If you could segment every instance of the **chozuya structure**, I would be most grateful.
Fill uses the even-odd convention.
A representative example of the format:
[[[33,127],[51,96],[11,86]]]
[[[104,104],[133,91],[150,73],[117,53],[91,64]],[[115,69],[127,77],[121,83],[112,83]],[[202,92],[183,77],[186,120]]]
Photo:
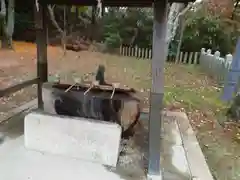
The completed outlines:
[[[42,91],[42,84],[48,81],[48,72],[47,49],[47,25],[46,20],[47,8],[47,4],[67,5],[90,6],[97,6],[99,9],[99,15],[102,16],[101,7],[153,7],[154,11],[153,28],[153,43],[152,50],[153,54],[152,61],[152,85],[150,97],[149,133],[149,152],[148,173],[149,177],[159,176],[161,174],[160,169],[160,146],[161,120],[161,113],[164,90],[164,63],[167,57],[166,44],[167,22],[168,3],[178,2],[186,4],[192,0],[144,0],[96,0],[35,0],[31,2],[34,4],[35,12],[35,24],[37,39],[36,37],[37,47],[37,78],[0,91],[0,97],[4,96],[31,84],[36,83],[38,84],[38,107],[43,108]]]

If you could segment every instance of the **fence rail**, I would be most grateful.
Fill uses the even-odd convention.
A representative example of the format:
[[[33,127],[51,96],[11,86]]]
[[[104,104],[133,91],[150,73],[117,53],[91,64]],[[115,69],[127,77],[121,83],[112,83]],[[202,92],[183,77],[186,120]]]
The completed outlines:
[[[199,61],[200,61],[200,65],[202,70],[209,75],[215,79],[219,84],[223,84],[226,76],[229,71],[232,62],[232,58],[233,58],[231,54],[228,54],[224,57],[226,58],[220,57],[220,52],[218,51],[216,51],[213,55],[212,52],[209,48],[206,52],[205,49],[206,48],[202,48]]]
[[[22,89],[32,85],[35,84],[37,84],[39,80],[39,78],[33,78],[35,79],[28,80],[18,84],[8,87],[4,89],[0,89],[0,98],[11,94]]]
[[[119,54],[122,56],[135,57],[141,59],[151,59],[152,57],[152,49],[150,48],[140,48],[136,46],[134,47],[129,46],[121,45],[119,49]],[[168,57],[168,61],[172,61],[176,63],[193,64],[198,64],[199,62],[199,52],[180,52],[179,58],[173,58],[169,56]]]

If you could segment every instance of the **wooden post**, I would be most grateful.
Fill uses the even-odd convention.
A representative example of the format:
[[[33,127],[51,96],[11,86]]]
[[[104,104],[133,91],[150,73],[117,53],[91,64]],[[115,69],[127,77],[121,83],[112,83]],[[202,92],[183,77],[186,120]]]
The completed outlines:
[[[192,59],[193,57],[193,52],[190,52],[188,60],[189,65],[190,64],[194,64]]]
[[[195,65],[197,64],[198,56],[198,52],[195,52],[194,55],[194,61],[193,61]]]
[[[91,24],[91,40],[92,42],[95,38],[95,31],[96,19],[96,15],[97,7],[98,6],[94,5],[93,4],[92,9]]]
[[[167,56],[166,34],[167,26],[167,8],[168,4],[167,0],[163,0],[161,1],[155,1],[153,6],[154,10],[153,31],[152,64],[152,87],[150,95],[150,102],[149,125],[149,158],[148,171],[148,175],[150,179],[156,176],[161,176],[160,165],[160,138],[161,132],[162,118],[161,111],[163,107],[164,85],[164,64],[166,60]]]
[[[63,55],[66,56],[66,42],[67,44],[66,40],[66,36],[67,36],[66,32],[67,34],[66,29],[66,5],[64,5],[64,32],[63,37],[64,35],[63,40],[63,51],[64,51]]]
[[[42,91],[42,84],[47,81],[48,81],[48,73],[47,54],[47,23],[46,18],[47,12],[47,8],[48,7],[39,5],[38,7],[35,5],[34,4],[35,20],[36,37],[37,51],[37,77],[39,78],[38,87],[38,106],[41,110],[43,108]]]

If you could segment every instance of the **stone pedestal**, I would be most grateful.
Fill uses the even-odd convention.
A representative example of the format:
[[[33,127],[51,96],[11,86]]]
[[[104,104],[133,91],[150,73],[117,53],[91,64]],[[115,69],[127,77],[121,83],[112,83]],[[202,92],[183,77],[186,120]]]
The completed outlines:
[[[40,112],[32,112],[25,117],[24,128],[25,146],[26,148],[43,152],[54,154],[61,155],[74,158],[78,158],[95,162],[115,167],[117,163],[119,151],[119,147],[121,138],[121,127],[114,123],[108,123],[101,121],[91,120],[83,118],[64,117],[64,116],[51,115]]]

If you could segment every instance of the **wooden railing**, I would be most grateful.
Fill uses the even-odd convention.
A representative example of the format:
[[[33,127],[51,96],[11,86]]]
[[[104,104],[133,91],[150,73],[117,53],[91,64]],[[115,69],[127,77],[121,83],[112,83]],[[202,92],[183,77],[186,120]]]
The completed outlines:
[[[1,89],[0,92],[0,98],[11,94],[20,90],[29,86],[34,85],[32,84],[37,84],[39,80],[39,78],[33,78],[35,79],[28,80],[18,84],[5,88],[6,89]]]

